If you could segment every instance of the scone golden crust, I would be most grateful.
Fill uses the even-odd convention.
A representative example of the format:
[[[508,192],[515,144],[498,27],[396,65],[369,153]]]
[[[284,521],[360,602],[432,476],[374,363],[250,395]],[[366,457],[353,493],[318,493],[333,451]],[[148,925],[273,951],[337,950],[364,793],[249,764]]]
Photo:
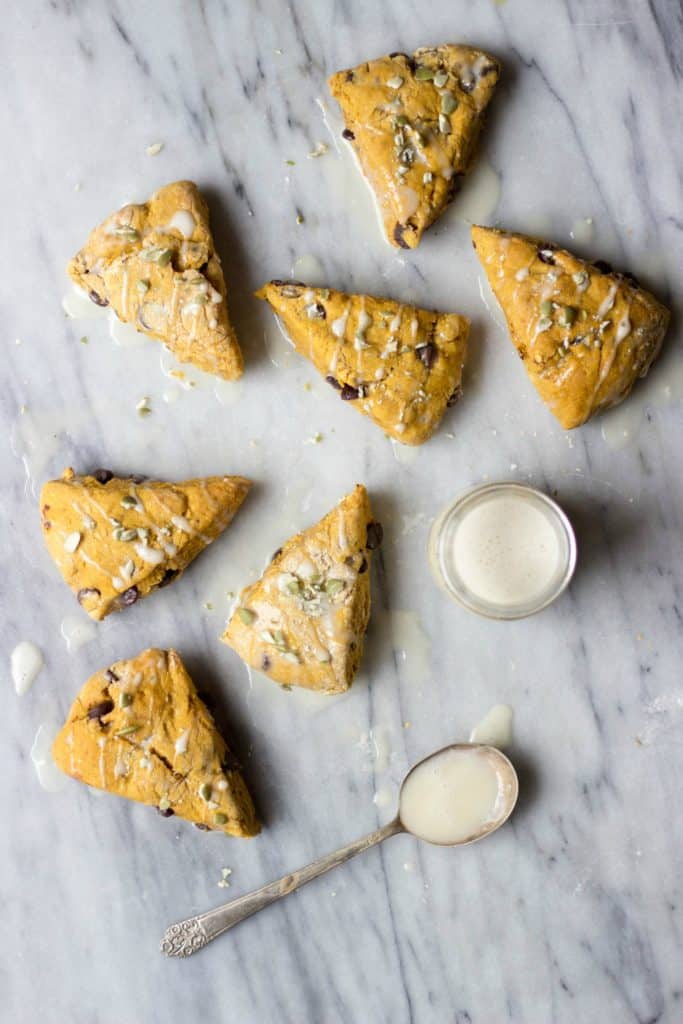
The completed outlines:
[[[287,541],[276,553],[260,580],[243,590],[222,639],[233,648],[247,664],[265,673],[280,684],[295,685],[327,693],[343,692],[350,687],[362,656],[363,640],[370,614],[370,587],[369,576],[371,553],[382,541],[381,525],[372,521],[370,503],[365,487],[358,486],[318,523]]]
[[[392,300],[362,295],[351,295],[325,288],[311,288],[295,283],[272,281],[255,294],[267,301],[281,320],[298,352],[309,358],[342,399],[373,420],[390,436],[407,445],[420,445],[432,435],[448,406],[454,404],[459,395],[469,332],[469,319],[456,314],[441,314],[400,304]]]
[[[499,78],[500,64],[487,53],[465,46],[448,44],[418,50],[411,56],[398,52],[332,75],[328,83],[332,95],[340,105],[346,126],[343,135],[355,149],[364,175],[376,197],[387,240],[396,247],[416,248],[425,229],[442,213],[457,192],[462,177],[471,167],[484,114]]]
[[[137,477],[121,478],[99,469],[95,475],[77,476],[72,469],[66,469],[61,479],[47,482],[41,490],[40,503],[43,534],[49,552],[65,580],[86,612],[97,621],[176,579],[194,558],[228,526],[249,491],[251,481],[237,476],[210,477],[178,483],[152,481]]]
[[[194,686],[176,650],[147,649],[133,659],[117,662],[92,676],[84,685],[52,747],[54,760],[65,773],[89,785],[157,808],[166,816],[174,814],[207,829],[215,829],[234,836],[253,837],[261,831],[252,801],[238,766]]]
[[[592,264],[541,240],[490,228],[472,227],[473,242],[492,289],[505,314],[511,337],[539,394],[566,430],[579,426],[597,412],[617,404],[628,396],[637,378],[645,376],[660,347],[669,322],[669,311],[630,276],[612,272],[608,264]]]
[[[131,323],[139,331],[164,342],[179,361],[191,363],[203,371],[231,380],[240,377],[243,369],[242,355],[228,315],[225,281],[210,229],[207,205],[193,182],[179,181],[160,188],[147,203],[127,205],[111,215],[91,233],[85,245],[69,263],[68,272],[74,283],[86,291],[97,305],[110,305],[120,320]]]

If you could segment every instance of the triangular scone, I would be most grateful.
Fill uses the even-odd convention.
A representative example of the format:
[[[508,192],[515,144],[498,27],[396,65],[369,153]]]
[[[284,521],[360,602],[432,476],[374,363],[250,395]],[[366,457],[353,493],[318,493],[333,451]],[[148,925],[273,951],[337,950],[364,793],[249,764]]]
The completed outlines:
[[[369,499],[365,487],[359,485],[318,523],[290,539],[276,553],[260,579],[243,590],[222,639],[233,648],[247,664],[265,673],[280,684],[295,685],[327,693],[337,693],[349,689],[360,662],[370,611],[369,566],[372,552],[382,541],[381,525],[372,521]]]
[[[589,263],[549,243],[516,234],[476,226],[472,228],[473,241],[493,291],[504,312],[511,337],[537,391],[566,430],[579,426],[600,410],[616,405],[628,396],[637,378],[645,376],[658,352],[669,322],[669,311],[630,276],[613,272],[607,263]]]
[[[119,319],[130,323],[139,331],[165,343],[178,361],[191,363],[201,370],[231,380],[240,377],[243,369],[242,355],[228,315],[225,281],[210,229],[207,205],[193,182],[181,181],[161,187],[147,203],[127,205],[111,215],[91,233],[85,245],[69,263],[68,272],[75,284],[85,290],[96,305],[110,305]]]
[[[484,52],[464,46],[445,45],[417,50],[412,56],[395,53],[334,74],[328,82],[332,94],[341,106],[346,127],[342,135],[354,148],[363,173],[376,198],[387,240],[396,247],[416,248],[423,233],[445,209],[458,190],[462,176],[471,168],[484,113],[498,81],[500,67],[496,60]]]
[[[138,477],[120,478],[100,469],[94,475],[76,476],[72,469],[66,469],[61,479],[47,482],[41,491],[40,502],[43,535],[50,553],[65,580],[77,596],[79,603],[92,618],[100,620],[111,612],[133,604],[156,588],[167,585],[181,573],[195,557],[227,527],[248,493],[251,481],[237,476],[209,477],[178,483],[152,481]]]
[[[280,319],[297,351],[309,358],[343,400],[370,417],[390,436],[407,445],[420,445],[432,435],[448,406],[453,404],[459,395],[469,332],[469,319],[456,314],[441,314],[400,304],[392,300],[362,295],[352,295],[324,288],[309,288],[301,284],[272,281],[256,294],[268,302]]]
[[[81,689],[52,748],[54,760],[65,773],[89,785],[157,808],[166,816],[174,814],[207,829],[215,829],[234,836],[253,837],[261,831],[252,801],[236,760],[227,747],[176,651],[149,649],[132,659],[120,661],[92,676]]]

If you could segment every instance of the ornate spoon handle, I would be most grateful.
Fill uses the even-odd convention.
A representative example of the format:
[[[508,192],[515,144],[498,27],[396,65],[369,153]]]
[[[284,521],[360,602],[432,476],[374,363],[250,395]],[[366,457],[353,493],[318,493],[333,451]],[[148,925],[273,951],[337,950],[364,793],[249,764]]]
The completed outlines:
[[[201,949],[215,938],[243,920],[316,878],[387,838],[405,830],[397,818],[385,826],[271,883],[215,909],[172,925],[164,933],[160,949],[168,956],[187,957]]]

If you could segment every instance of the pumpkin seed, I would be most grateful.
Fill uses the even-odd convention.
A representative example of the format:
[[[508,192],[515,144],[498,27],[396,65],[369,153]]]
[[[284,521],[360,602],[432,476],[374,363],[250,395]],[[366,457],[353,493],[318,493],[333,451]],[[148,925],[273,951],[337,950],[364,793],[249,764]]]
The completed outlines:
[[[244,607],[239,607],[237,610],[237,615],[242,622],[246,625],[250,625],[254,622],[256,618],[256,614],[252,611]]]
[[[442,94],[441,103],[441,112],[446,115],[449,115],[455,111],[459,106],[458,101],[452,93],[447,91]]]

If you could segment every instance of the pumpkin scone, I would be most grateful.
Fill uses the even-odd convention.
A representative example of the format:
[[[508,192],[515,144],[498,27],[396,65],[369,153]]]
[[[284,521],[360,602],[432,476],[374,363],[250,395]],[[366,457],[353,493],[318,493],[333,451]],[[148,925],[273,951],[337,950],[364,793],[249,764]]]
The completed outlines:
[[[276,553],[260,579],[242,591],[222,639],[235,650],[248,665],[263,672],[282,685],[295,685],[331,694],[345,691],[350,687],[362,657],[363,641],[370,614],[370,592],[369,571],[372,551],[382,542],[381,524],[373,522],[368,494],[364,486],[358,486],[318,523],[288,540]]]
[[[633,275],[614,273],[608,264],[587,262],[558,247],[535,238],[475,225],[472,229],[473,242],[492,289],[503,310],[513,342],[538,393],[565,429],[577,428],[595,414],[619,403],[628,396],[637,378],[646,375],[659,350],[669,322],[669,312],[656,298],[639,286]]]
[[[68,272],[74,283],[85,291],[96,305],[111,306],[119,320],[131,323],[138,331],[162,341],[179,361],[190,363],[203,371],[231,380],[241,376],[243,368],[242,354],[229,318],[223,272],[210,229],[208,208],[196,185],[189,181],[179,181],[160,188],[146,203],[126,205],[111,215],[91,233],[85,245],[69,263]]]
[[[343,137],[352,145],[364,175],[376,199],[387,240],[396,247],[415,249],[423,233],[447,207],[473,162],[484,113],[492,97],[501,70],[498,61],[485,52],[462,45],[448,44],[416,50],[411,56],[396,52],[332,75],[327,84],[342,110],[345,126]]]
[[[47,482],[42,488],[40,502],[43,535],[49,552],[66,582],[76,595],[80,604],[93,619],[100,620],[110,613],[131,605],[154,590],[170,583],[181,574],[192,560],[228,526],[249,491],[250,481],[240,476],[217,476],[176,483],[149,480],[138,477],[117,477],[107,470],[98,470],[92,475],[78,476],[68,467],[61,479]]]
[[[280,319],[297,351],[309,359],[342,399],[370,418],[394,439],[408,445],[419,445],[428,439],[437,427],[447,407],[459,398],[470,324],[466,317],[455,314],[441,314],[401,304],[393,300],[345,293],[325,288],[310,288],[297,283],[272,281],[255,294],[267,301]]]
[[[86,784],[157,808],[164,816],[177,815],[205,829],[214,829],[239,837],[254,837],[260,830],[254,807],[238,764],[225,743],[176,651],[147,649],[133,659],[119,661],[93,675],[83,686],[51,748],[55,761],[62,771]]]

